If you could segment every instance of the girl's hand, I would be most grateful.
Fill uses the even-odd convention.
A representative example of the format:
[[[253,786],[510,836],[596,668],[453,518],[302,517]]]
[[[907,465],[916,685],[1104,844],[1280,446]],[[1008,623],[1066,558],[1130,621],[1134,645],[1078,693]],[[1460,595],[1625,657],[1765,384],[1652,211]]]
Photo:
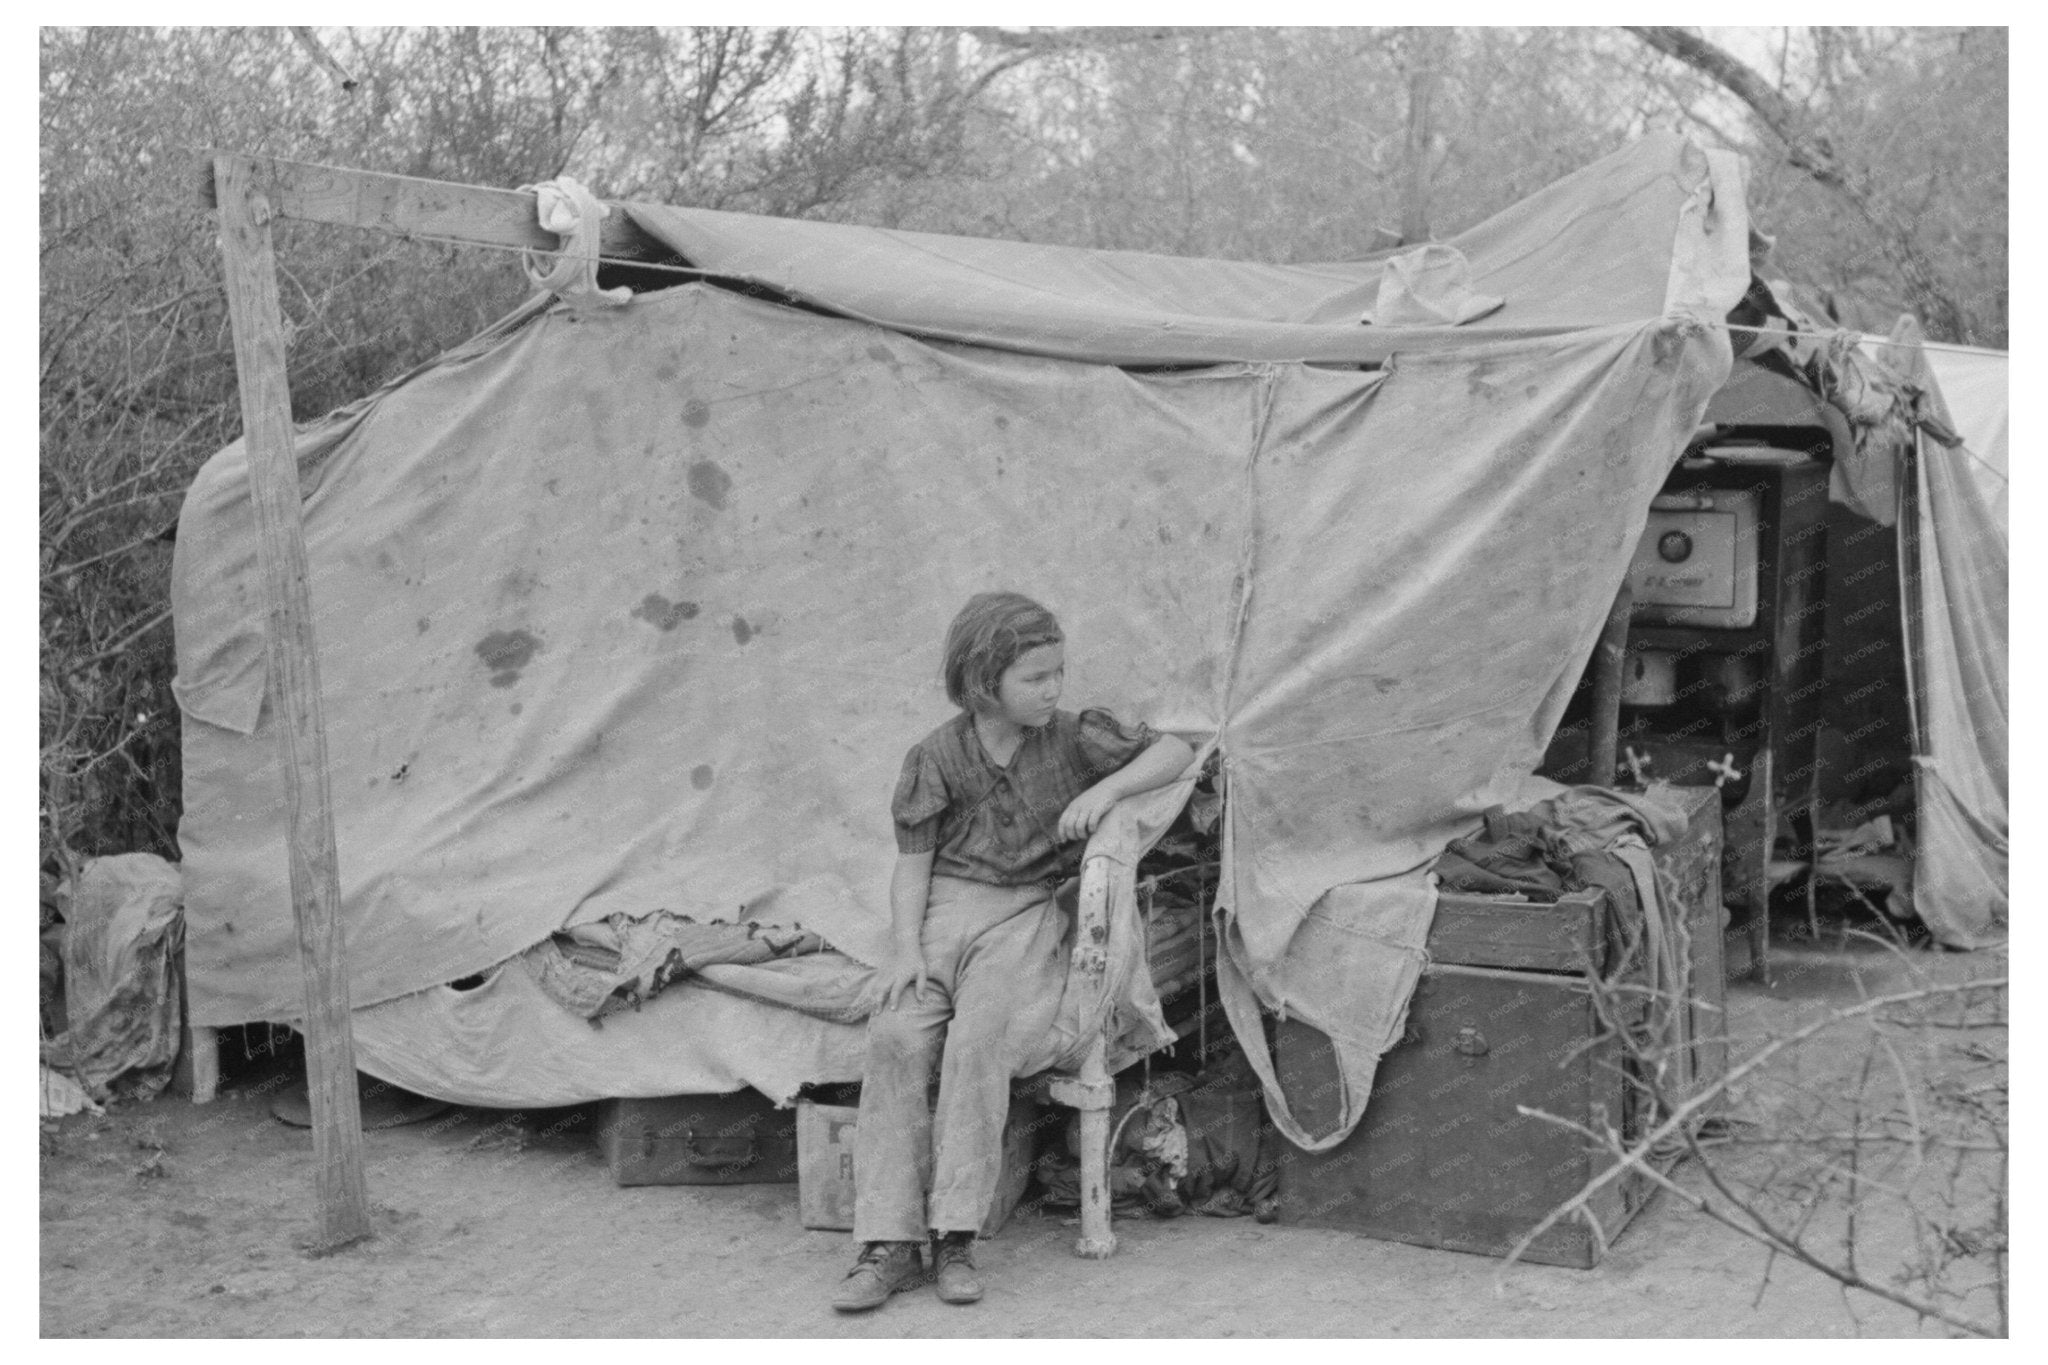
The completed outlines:
[[[899,1001],[921,999],[928,983],[928,970],[921,949],[898,949],[890,961],[878,970],[868,989],[869,1013],[896,1008]]]
[[[1058,824],[1058,835],[1062,843],[1083,840],[1093,834],[1117,798],[1098,786],[1089,789],[1076,798],[1061,815]]]

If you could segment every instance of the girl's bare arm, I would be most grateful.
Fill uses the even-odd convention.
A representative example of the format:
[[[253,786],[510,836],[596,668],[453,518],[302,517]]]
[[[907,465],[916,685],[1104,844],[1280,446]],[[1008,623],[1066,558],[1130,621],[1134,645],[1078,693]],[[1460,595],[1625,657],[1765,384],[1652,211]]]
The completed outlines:
[[[1060,817],[1058,833],[1062,841],[1080,840],[1092,834],[1107,811],[1116,801],[1163,786],[1180,776],[1193,760],[1193,751],[1183,740],[1171,735],[1163,735],[1120,769],[1104,778],[1074,800]]]
[[[891,877],[891,960],[881,964],[870,988],[873,1008],[892,1008],[906,990],[919,996],[926,986],[927,970],[921,947],[921,933],[928,903],[934,851],[899,854]]]

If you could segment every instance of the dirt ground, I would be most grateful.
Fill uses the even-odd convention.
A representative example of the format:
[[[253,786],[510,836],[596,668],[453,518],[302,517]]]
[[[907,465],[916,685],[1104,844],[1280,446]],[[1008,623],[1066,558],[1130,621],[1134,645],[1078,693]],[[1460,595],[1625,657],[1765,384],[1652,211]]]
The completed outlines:
[[[588,1138],[588,1110],[523,1114],[461,1109],[422,1124],[366,1133],[367,1175],[377,1234],[364,1244],[317,1259],[297,1249],[312,1229],[311,1135],[273,1119],[263,1083],[246,1071],[207,1107],[172,1098],[64,1120],[45,1136],[41,1193],[41,1334],[54,1337],[198,1336],[869,1337],[1589,1336],[1732,1337],[1948,1336],[1954,1333],[1766,1252],[1660,1195],[1624,1232],[1596,1270],[1501,1265],[1491,1259],[1249,1219],[1119,1219],[1116,1257],[1095,1263],[1070,1254],[1075,1228],[1054,1214],[1021,1214],[979,1251],[988,1297],[964,1309],[913,1290],[865,1317],[838,1317],[826,1304],[850,1256],[849,1236],[800,1228],[795,1185],[617,1188]],[[1925,979],[1951,981],[2002,974],[2002,954],[1893,953],[1832,937],[1819,944],[1780,943],[1773,988],[1731,982],[1730,1013],[1738,1054],[1829,1009]],[[1904,1237],[1868,1248],[1870,1265],[1906,1254]],[[1812,1053],[1800,1065],[1823,1071],[1840,1050]],[[1691,1162],[1676,1173],[1690,1187],[1702,1180]]]

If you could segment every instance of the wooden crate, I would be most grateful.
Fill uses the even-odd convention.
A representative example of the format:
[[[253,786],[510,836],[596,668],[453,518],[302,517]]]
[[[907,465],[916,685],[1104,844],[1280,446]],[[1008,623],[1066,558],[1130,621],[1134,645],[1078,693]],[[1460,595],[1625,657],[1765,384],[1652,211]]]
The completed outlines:
[[[828,1105],[801,1098],[796,1105],[796,1133],[800,1222],[807,1229],[852,1230],[856,1192],[854,1146],[858,1128],[858,1108],[852,1105]],[[1003,1160],[995,1196],[979,1235],[991,1238],[1002,1228],[1026,1191],[1041,1131],[1043,1107],[1034,1100],[1021,1095],[1013,1096],[1003,1132]]]
[[[1432,961],[1549,972],[1584,973],[1604,965],[1604,894],[1596,889],[1567,892],[1554,903],[1506,900],[1477,893],[1442,891],[1427,943]]]
[[[614,1099],[601,1102],[595,1139],[617,1183],[622,1186],[696,1184],[786,1183],[797,1180],[796,1116],[751,1089],[726,1094]]]

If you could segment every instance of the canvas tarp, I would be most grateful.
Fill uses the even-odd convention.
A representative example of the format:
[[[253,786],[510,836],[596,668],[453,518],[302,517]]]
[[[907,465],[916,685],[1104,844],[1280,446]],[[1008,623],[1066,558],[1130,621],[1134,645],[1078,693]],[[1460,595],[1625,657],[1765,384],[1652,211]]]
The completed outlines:
[[[1925,350],[1925,358],[1951,420],[1969,455],[1961,470],[1976,486],[1979,498],[2002,534],[2009,535],[2008,479],[2009,475],[2009,356],[2004,352],[1944,346]]]
[[[1721,320],[1727,279],[1748,269],[1740,163],[1732,155],[1703,153],[1675,134],[1655,134],[1574,173],[1448,241],[1470,265],[1470,291],[1505,300],[1502,308],[1461,326],[1365,326],[1360,319],[1375,313],[1393,250],[1343,263],[1276,265],[1068,248],[649,205],[626,206],[638,226],[696,266],[852,317],[925,336],[1015,351],[1127,366],[1216,364],[1255,361],[1375,364],[1395,355],[1636,325],[1676,308]],[[1730,215],[1742,219],[1741,233],[1723,231]]]
[[[1015,586],[1054,607],[1069,633],[1068,699],[1222,743],[1228,792],[1225,994],[1242,1038],[1256,1042],[1255,1000],[1321,1026],[1338,1042],[1354,1122],[1379,1052],[1397,1034],[1433,906],[1426,863],[1534,764],[1590,649],[1659,483],[1730,364],[1717,321],[1746,285],[1746,226],[1736,177],[1676,138],[1653,138],[1580,175],[1580,190],[1469,233],[1474,282],[1508,301],[1455,348],[1347,323],[1210,319],[1249,359],[1172,373],[1115,368],[1160,320],[1127,296],[1140,325],[1116,328],[1083,307],[1101,255],[1009,246],[1044,268],[996,270],[997,243],[955,248],[980,265],[884,263],[853,248],[863,230],[789,224],[784,275],[755,260],[746,275],[857,322],[690,284],[604,311],[539,310],[301,438],[311,588],[329,734],[351,985],[363,1035],[420,1055],[445,1047],[430,992],[497,966],[567,923],[658,909],[803,925],[870,962],[886,926],[888,795],[903,749],[945,717],[936,657],[945,622],[973,590]],[[173,587],[185,736],[188,954],[196,1022],[293,1018],[300,1010],[242,452],[233,446],[201,471],[181,519]],[[722,1005],[664,1004],[643,1025],[732,1030],[677,1046],[700,1078],[767,1041]],[[595,1094],[684,1088],[637,1037],[578,1061]],[[1023,279],[1057,283],[1032,302],[977,302],[988,331],[950,340],[942,314],[982,266],[1007,298]],[[1282,323],[1393,361],[1379,371],[1315,368],[1275,356]],[[1560,240],[1540,294],[1581,308],[1518,332],[1515,271]],[[1258,268],[1206,265],[1220,301],[1258,290]],[[515,1104],[537,1063],[513,1055],[493,1080]],[[1158,304],[1198,316],[1193,284]],[[714,272],[730,268],[693,240],[684,254]],[[838,284],[815,271],[845,242]],[[379,1033],[382,1010],[407,1011],[405,1027]],[[894,312],[871,289],[895,278]]]
[[[1916,427],[1912,513],[1917,552],[1906,558],[1917,573],[1917,596],[1910,575],[1905,586],[1909,681],[1921,748],[1915,755],[1916,819],[1913,906],[1939,942],[1962,949],[2003,942],[2009,918],[2009,544],[2005,512],[2003,356],[1995,366],[1970,355],[1942,355],[1923,346],[1917,325],[1905,318],[1890,340],[1875,347],[1879,360],[1907,386],[1927,423]],[[1949,404],[1943,369],[1955,373],[1964,402],[1960,410]],[[1969,443],[1974,435],[1998,453],[1995,465],[1979,455]],[[1960,434],[1959,444],[1944,445],[1927,428]]]
[[[1805,330],[1776,344],[1806,378],[1740,362],[1705,414],[1710,423],[1821,426],[1829,431],[1835,456],[1830,497],[1900,535],[1901,611],[1908,646],[1906,678],[1915,715],[1916,839],[1913,850],[1912,907],[1940,943],[1957,948],[1983,947],[2002,939],[2008,915],[2007,357],[2001,353],[1945,345],[1927,346],[1914,319],[1902,318],[1892,337],[1821,331],[1803,314],[1793,320]]]
[[[2008,917],[2008,561],[2005,357],[1992,353],[1926,345],[1917,321],[1906,315],[1888,338],[1839,332],[1797,339],[1810,356],[1805,368],[1832,397],[1821,412],[1846,411],[1855,435],[1853,447],[1838,441],[1831,496],[1899,532],[1906,675],[1914,719],[1915,819],[1912,907],[1938,941],[1954,948],[1978,948],[2002,941]],[[1949,379],[1963,400],[1959,410],[1949,402]]]

